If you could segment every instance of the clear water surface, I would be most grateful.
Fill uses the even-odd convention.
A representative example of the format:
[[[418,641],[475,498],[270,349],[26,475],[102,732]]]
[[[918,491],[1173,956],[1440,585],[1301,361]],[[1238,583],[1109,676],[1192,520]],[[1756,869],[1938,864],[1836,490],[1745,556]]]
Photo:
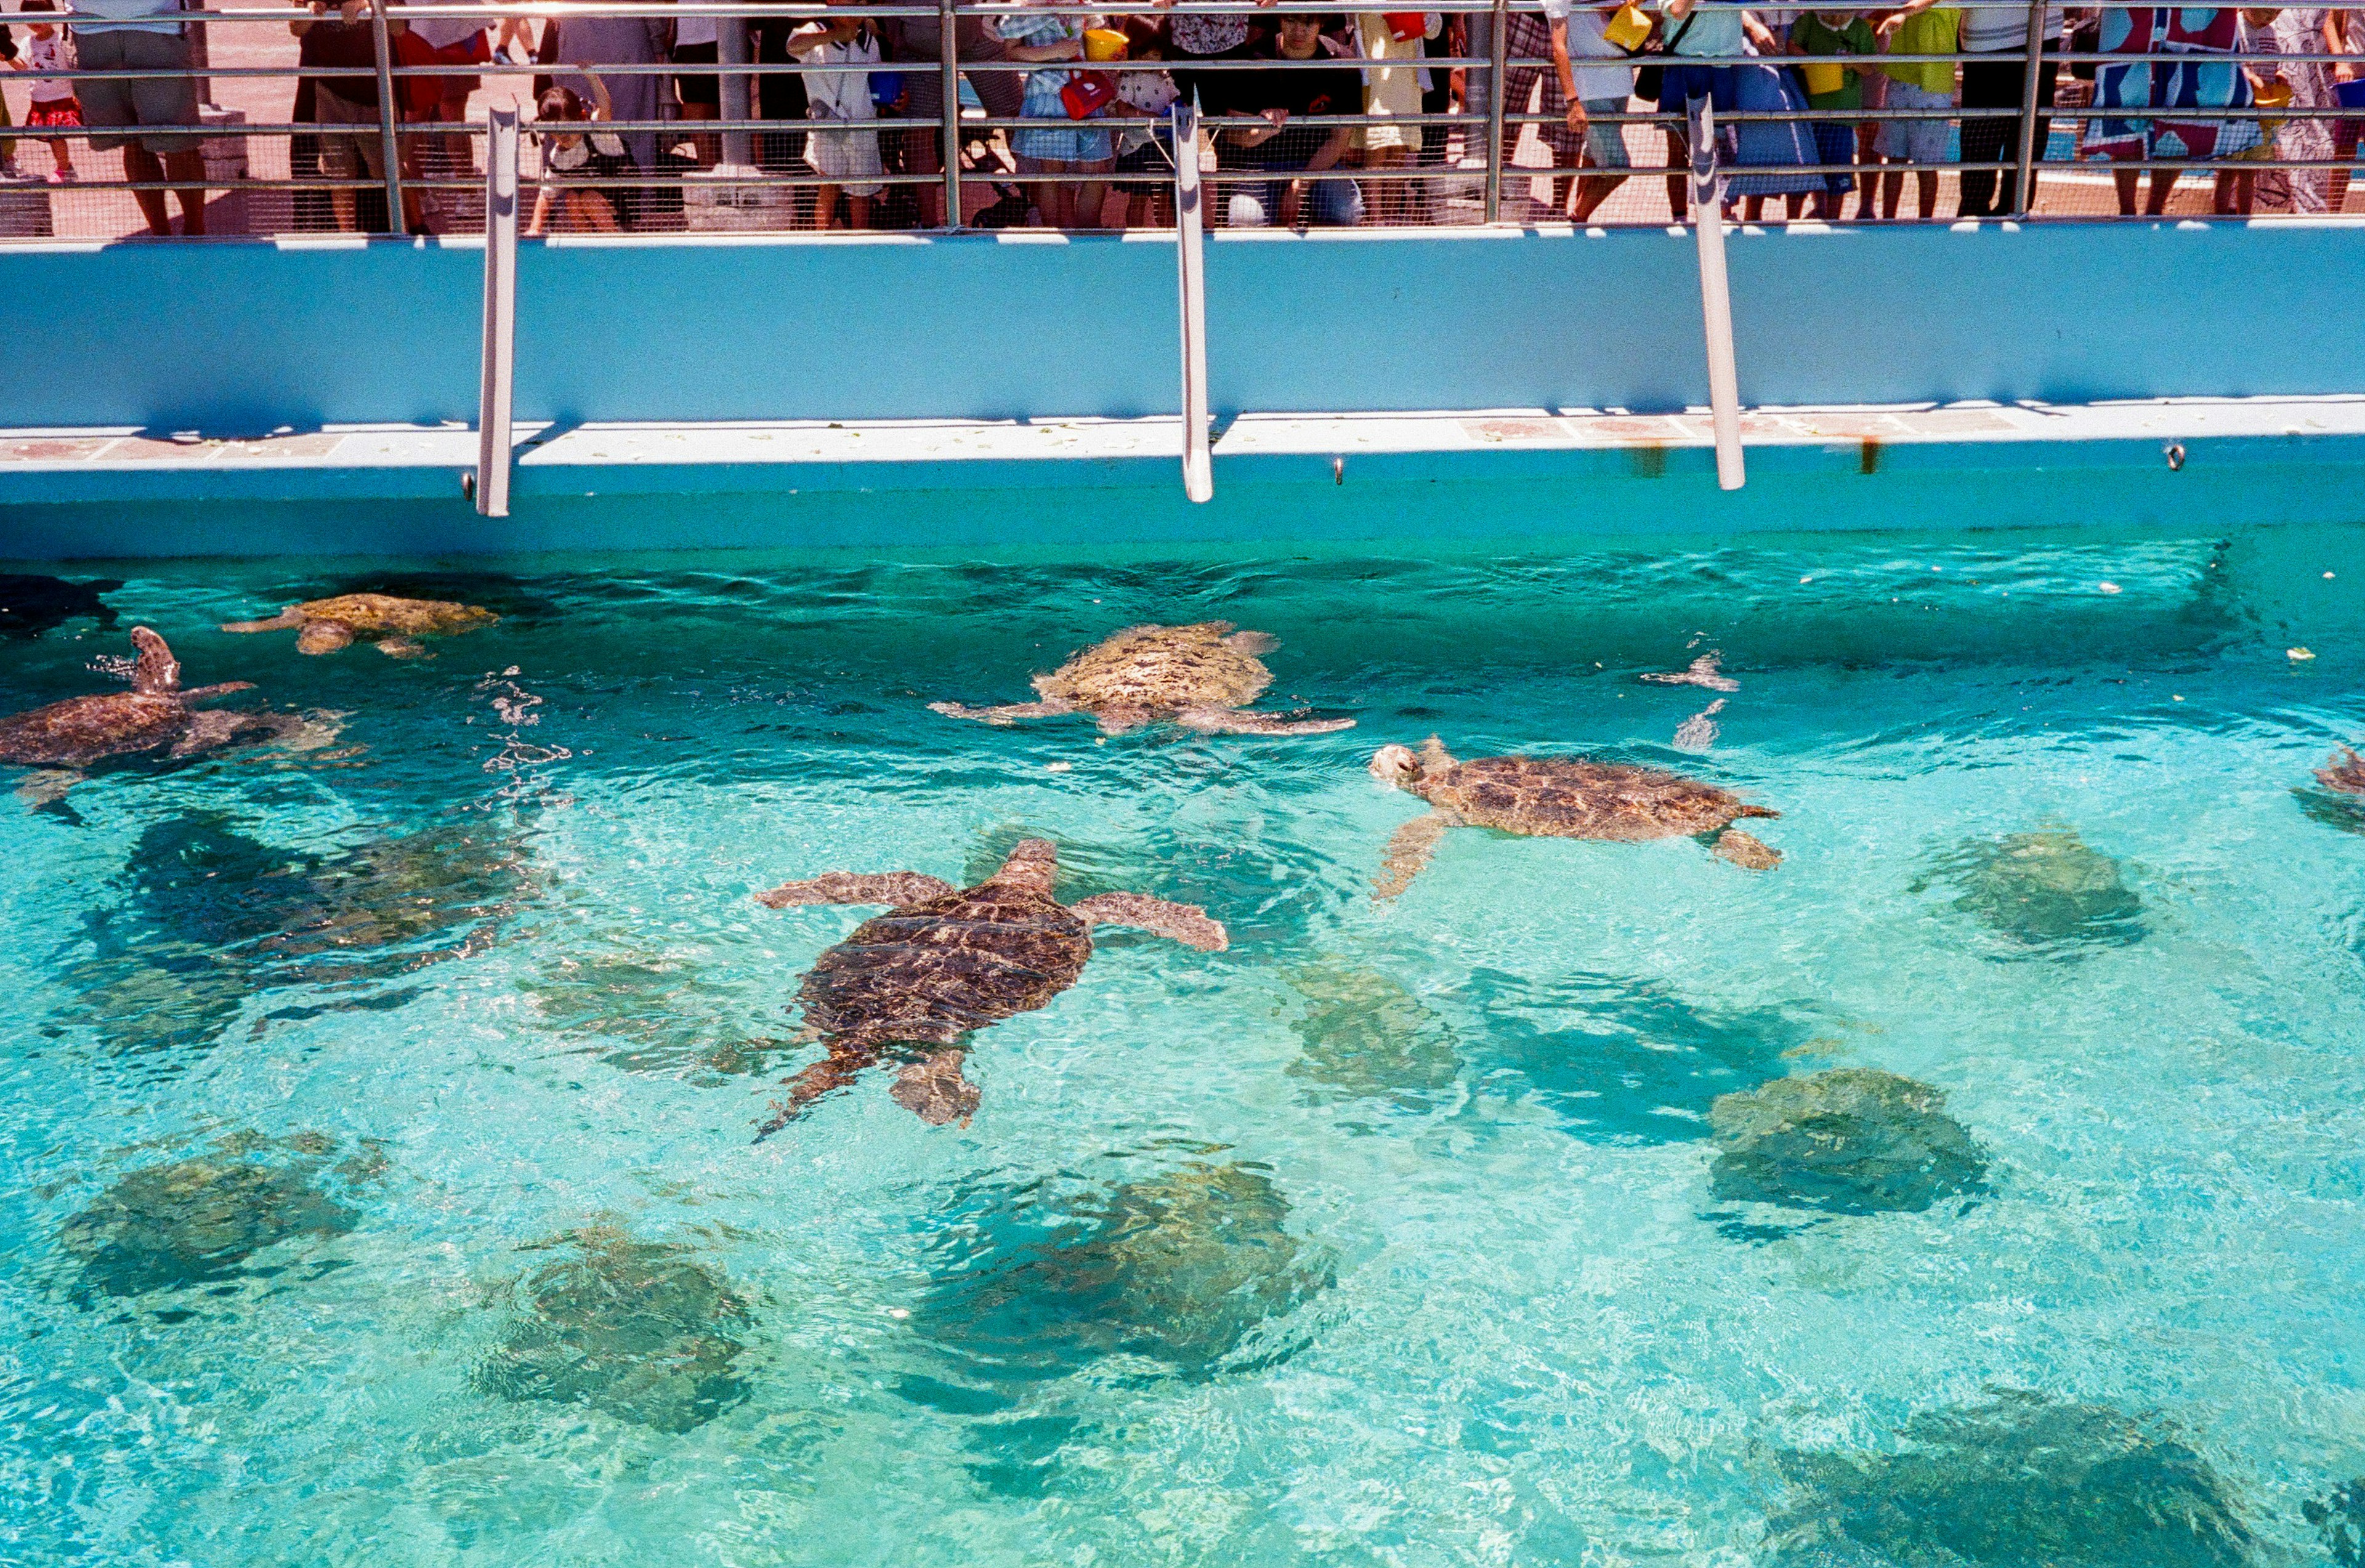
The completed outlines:
[[[2365,1476],[2365,814],[2311,778],[2335,744],[2365,737],[2365,543],[2334,528],[2131,540],[2035,535],[1131,558],[1103,566],[739,556],[118,566],[121,622],[0,642],[0,711],[100,689],[133,621],[164,632],[195,682],[249,678],[270,705],[342,715],[332,745],[92,778],[47,807],[0,795],[0,1560],[38,1564],[443,1564],[2359,1562]],[[1119,931],[1057,1001],[976,1036],[969,1126],[925,1126],[872,1074],[760,1146],[749,1138],[779,1080],[819,1054],[798,1036],[799,978],[869,911],[758,908],[755,890],[836,868],[977,879],[1024,833],[1062,845],[1065,897],[1121,887],[1205,904],[1233,934],[1217,956]],[[1400,902],[1367,897],[1388,834],[1422,807],[1365,774],[1373,747],[1436,733],[1458,754],[1581,753],[1684,768],[1773,807],[1780,868],[1753,876],[1686,839],[1623,846],[1455,832]],[[1267,703],[1354,716],[1354,731],[1299,741],[953,722],[928,700],[1023,701],[1029,674],[1128,622],[1221,618],[1280,637]],[[1876,1069],[1939,1092],[1952,1164],[1839,1170],[1811,1202],[1814,1129],[1739,1162],[1719,1097],[1840,1069]],[[471,599],[504,619],[411,662],[211,629],[335,588],[389,586]],[[1670,747],[1709,693],[1638,680],[1714,647],[1740,683],[1705,754]]]

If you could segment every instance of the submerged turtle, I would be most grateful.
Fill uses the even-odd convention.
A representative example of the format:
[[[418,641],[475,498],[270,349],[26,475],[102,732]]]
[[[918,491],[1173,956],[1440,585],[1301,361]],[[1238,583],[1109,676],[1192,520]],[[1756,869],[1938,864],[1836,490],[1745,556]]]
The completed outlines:
[[[1894,1452],[1790,1452],[1777,1457],[1782,1473],[1802,1494],[1799,1506],[1774,1522],[1773,1562],[1805,1564],[1930,1563],[2001,1568],[2242,1568],[2257,1559],[2259,1541],[2241,1518],[2229,1488],[2202,1454],[2167,1426],[2098,1405],[2057,1403],[2032,1394],[2009,1392],[1966,1409],[1923,1412],[1906,1423]]]
[[[1763,1202],[1787,1207],[1850,1215],[1925,1211],[1939,1199],[1976,1189],[1987,1170],[1984,1155],[1965,1127],[1945,1113],[1945,1095],[1933,1088],[1877,1070],[1846,1067],[1805,1077],[1777,1079],[1751,1092],[1721,1095],[1710,1107],[1709,1120],[1720,1152],[1711,1170],[1712,1189],[1718,1200]]]
[[[1718,856],[1752,871],[1778,865],[1780,853],[1727,824],[1740,818],[1776,817],[1779,812],[1744,802],[1728,790],[1664,771],[1635,766],[1563,758],[1493,757],[1458,763],[1432,735],[1418,755],[1400,744],[1381,747],[1368,766],[1374,778],[1429,801],[1436,810],[1400,827],[1391,840],[1374,897],[1384,899],[1399,895],[1429,860],[1440,837],[1452,826],[1471,825],[1523,834],[1622,841],[1719,834],[1713,846]]]
[[[273,1166],[230,1154],[193,1158],[134,1171],[118,1180],[65,1226],[62,1244],[80,1263],[77,1293],[121,1297],[219,1282],[235,1277],[253,1254],[299,1238],[329,1238],[353,1230],[361,1215],[323,1193],[314,1182],[320,1166],[310,1159]]]
[[[319,655],[342,649],[360,638],[374,641],[383,654],[398,657],[422,656],[426,651],[418,639],[427,635],[455,635],[497,622],[499,617],[488,610],[463,603],[399,598],[377,593],[354,593],[286,606],[275,618],[223,624],[223,632],[243,633],[299,627],[297,652]]]
[[[1137,927],[1208,952],[1227,947],[1227,932],[1200,908],[1133,893],[1111,891],[1062,906],[1053,896],[1058,850],[1049,841],[1022,840],[993,877],[960,890],[937,878],[912,872],[864,875],[837,871],[757,895],[769,908],[824,903],[891,905],[890,913],[865,922],[844,941],[823,953],[799,990],[809,1032],[827,1043],[829,1056],[790,1081],[790,1096],[757,1133],[760,1141],[812,1102],[844,1086],[894,1046],[918,1051],[896,1080],[892,1097],[934,1125],[969,1117],[979,1092],[960,1076],[966,1036],[978,1028],[1044,1005],[1075,981],[1093,951],[1091,929],[1099,923]]]
[[[180,686],[180,666],[162,637],[142,625],[130,633],[139,655],[131,671],[131,690],[71,699],[0,719],[0,762],[62,771],[69,785],[82,770],[108,758],[156,754],[178,760],[233,745],[287,737],[302,730],[308,722],[297,715],[238,711],[197,711],[192,704],[211,698],[253,689],[252,682],[237,681],[190,689]]]
[[[2365,760],[2353,749],[2343,745],[2314,774],[2319,783],[2328,790],[2348,795],[2365,795]]]
[[[573,1254],[542,1265],[515,1284],[512,1304],[519,1315],[474,1381],[484,1391],[511,1400],[581,1405],[668,1433],[689,1432],[745,1397],[749,1387],[732,1369],[745,1347],[736,1337],[752,1324],[752,1314],[725,1278],[696,1260],[682,1245],[641,1241],[612,1226],[600,1225],[539,1245],[564,1245]]]
[[[1352,728],[1352,719],[1308,720],[1240,711],[1272,685],[1272,676],[1258,656],[1277,647],[1277,640],[1263,633],[1236,631],[1228,622],[1210,622],[1183,626],[1142,625],[1127,628],[1072,656],[1056,671],[1033,678],[1041,701],[980,708],[943,701],[929,705],[939,713],[1003,725],[1018,719],[1085,712],[1095,716],[1104,734],[1121,734],[1164,718],[1202,732],[1268,734],[1314,734]]]
[[[102,628],[113,628],[118,614],[100,596],[124,587],[120,580],[73,582],[50,576],[0,573],[0,634],[28,639],[75,617],[95,618]]]

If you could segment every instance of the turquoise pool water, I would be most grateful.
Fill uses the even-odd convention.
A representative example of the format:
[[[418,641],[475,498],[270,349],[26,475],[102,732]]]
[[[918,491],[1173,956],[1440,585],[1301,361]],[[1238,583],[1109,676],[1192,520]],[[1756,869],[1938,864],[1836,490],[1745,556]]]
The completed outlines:
[[[2334,745],[2365,736],[2365,544],[2330,528],[2124,540],[2037,535],[1143,559],[1100,566],[747,556],[90,566],[124,620],[0,641],[0,712],[101,689],[134,621],[164,633],[193,683],[247,678],[272,707],[339,716],[328,745],[94,777],[46,806],[0,795],[0,1560],[100,1564],[1440,1563],[2356,1563],[2364,1516],[2365,814],[2311,778]],[[1221,954],[1111,930],[1073,989],[974,1037],[970,1123],[926,1126],[873,1072],[759,1146],[749,1139],[779,1081],[820,1054],[798,1037],[799,978],[872,910],[757,907],[756,890],[835,868],[978,879],[1026,834],[1061,845],[1064,898],[1125,889],[1205,905],[1231,932]],[[1423,808],[1366,775],[1373,748],[1436,733],[1457,753],[1586,754],[1685,769],[1782,812],[1753,826],[1786,859],[1752,875],[1687,839],[1618,845],[1453,832],[1400,901],[1367,896],[1390,833]],[[1301,740],[957,722],[925,704],[1025,700],[1028,675],[1128,622],[1221,618],[1278,636],[1271,705],[1355,718],[1355,730]],[[331,589],[390,586],[466,599],[504,617],[413,662],[210,629]],[[1709,692],[1640,681],[1713,647],[1737,680],[1705,753],[1671,746]]]

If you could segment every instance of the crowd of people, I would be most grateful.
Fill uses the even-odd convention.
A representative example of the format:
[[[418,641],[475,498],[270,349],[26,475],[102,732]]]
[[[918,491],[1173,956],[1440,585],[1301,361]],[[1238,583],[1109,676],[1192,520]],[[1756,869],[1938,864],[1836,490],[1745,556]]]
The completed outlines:
[[[1219,225],[1342,226],[1438,220],[1452,169],[1482,165],[1491,59],[1502,57],[1506,217],[1587,221],[1635,171],[1634,149],[1663,141],[1671,172],[1689,156],[1678,114],[1698,98],[1729,116],[1722,149],[1737,213],[1866,220],[1942,217],[1940,167],[1959,161],[1955,217],[2014,212],[2030,19],[2027,7],[1910,0],[1873,10],[1790,9],[1703,0],[1522,0],[1496,41],[1493,12],[1306,13],[1171,9],[1089,17],[1032,5],[957,16],[952,43],[972,112],[957,142],[986,204],[968,222],[1081,229],[1171,223],[1173,161],[1166,111],[1180,98],[1200,105]],[[940,17],[873,17],[849,0],[842,16],[742,21],[685,16],[391,18],[392,86],[407,228],[439,229],[436,186],[472,173],[470,106],[494,62],[532,74],[532,111],[542,151],[533,232],[658,228],[681,208],[681,176],[723,159],[721,64],[753,61],[750,94],[755,162],[796,183],[789,219],[797,228],[935,227],[944,222],[944,39]],[[2120,210],[2161,213],[2180,173],[2160,162],[2204,163],[2217,212],[2339,210],[2365,117],[2365,12],[2304,8],[2057,7],[2042,14],[2034,145],[2043,155],[2056,106],[2074,95],[2082,117],[2078,153],[2116,164]],[[199,184],[190,44],[177,0],[73,0],[72,27],[32,19],[58,0],[20,0],[13,28],[0,25],[0,64],[34,74],[25,132],[48,143],[50,181],[76,179],[75,147],[122,148],[127,181]],[[369,227],[370,184],[386,179],[376,21],[364,0],[299,0],[288,25],[297,42],[296,174],[332,182],[325,209],[337,228]],[[1553,168],[1535,202],[1511,157],[1532,133]],[[151,229],[169,233],[164,192],[137,192]],[[183,232],[203,232],[202,191],[181,191]],[[2261,171],[2273,159],[2324,161],[2315,171]],[[1681,178],[1668,174],[1668,211],[1685,211]],[[76,73],[140,71],[160,75],[86,79]],[[2356,64],[2274,56],[2357,56]]]

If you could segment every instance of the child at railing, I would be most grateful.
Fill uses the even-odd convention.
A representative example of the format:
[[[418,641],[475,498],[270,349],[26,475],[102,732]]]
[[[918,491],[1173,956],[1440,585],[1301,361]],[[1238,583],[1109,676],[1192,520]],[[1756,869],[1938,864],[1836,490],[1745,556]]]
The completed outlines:
[[[1105,174],[1112,169],[1114,151],[1108,130],[1077,123],[1056,127],[1024,127],[1007,132],[1022,174]],[[1020,12],[1003,17],[995,27],[1011,60],[1035,63],[1083,60],[1085,32],[1102,26],[1099,17]],[[1026,74],[1022,117],[1082,122],[1097,115],[1105,103],[1091,103],[1092,73],[1046,69]],[[1039,180],[1034,186],[1034,198],[1045,226],[1055,229],[1100,228],[1106,187],[1101,181]]]
[[[28,130],[81,127],[83,121],[72,82],[54,76],[36,78],[30,84],[30,104],[25,124]],[[10,62],[16,69],[38,72],[69,71],[74,68],[71,40],[62,28],[48,22],[32,22],[28,26],[28,44],[22,57]],[[61,137],[45,138],[55,165],[48,177],[51,184],[75,180],[69,140]],[[20,9],[26,13],[54,11],[54,0],[24,0]]]
[[[1949,122],[1944,118],[1882,121],[1875,147],[1883,162],[1914,164],[1920,217],[1935,219],[1940,184],[1937,164],[1948,161]],[[1890,53],[1905,55],[1949,55],[1956,53],[1962,11],[1956,7],[1936,6],[1935,0],[1911,0],[1906,6],[1882,18],[1877,29]],[[1933,111],[1954,107],[1956,64],[1947,61],[1912,62],[1884,63],[1887,109]],[[1886,220],[1899,218],[1905,173],[1894,167],[1881,174],[1881,216]]]
[[[1116,101],[1104,112],[1108,117],[1134,122],[1119,132],[1114,189],[1126,198],[1126,227],[1171,225],[1174,171],[1172,140],[1164,122],[1179,94],[1171,75],[1164,70],[1130,70],[1116,73]],[[1156,28],[1138,25],[1128,28],[1127,60],[1156,62],[1166,58],[1166,42]]]
[[[880,37],[868,19],[851,17],[810,22],[790,33],[787,49],[793,58],[809,64],[847,68],[803,73],[809,120],[836,122],[868,121],[878,118],[867,67],[880,64],[884,57]],[[860,230],[870,227],[871,201],[885,189],[880,178],[884,173],[877,130],[816,129],[807,135],[806,164],[828,182],[816,187],[815,226],[824,231],[833,226],[840,192],[846,197],[848,227]]]
[[[536,118],[538,129],[574,124],[585,127],[580,132],[542,129],[544,177],[526,234],[536,237],[550,231],[554,217],[560,231],[619,232],[613,189],[575,185],[558,176],[585,176],[607,181],[629,176],[636,169],[621,139],[611,132],[591,129],[592,121],[609,118],[611,106],[599,75],[586,73],[599,100],[596,114],[569,88],[555,85],[544,91],[537,104]]]
[[[1868,56],[1878,52],[1877,37],[1862,17],[1853,12],[1810,10],[1799,17],[1790,27],[1788,51],[1809,59],[1800,68],[1806,81],[1808,105],[1820,117],[1864,108],[1866,78],[1876,73],[1871,64],[1813,62],[1814,57]],[[1844,217],[1845,196],[1857,182],[1853,166],[1870,162],[1871,122],[1855,122],[1834,118],[1819,118],[1812,122],[1818,163],[1847,166],[1851,172],[1828,172],[1815,203],[1818,215],[1833,221]],[[1858,203],[1858,218],[1867,217],[1872,209],[1874,177],[1866,174]]]

